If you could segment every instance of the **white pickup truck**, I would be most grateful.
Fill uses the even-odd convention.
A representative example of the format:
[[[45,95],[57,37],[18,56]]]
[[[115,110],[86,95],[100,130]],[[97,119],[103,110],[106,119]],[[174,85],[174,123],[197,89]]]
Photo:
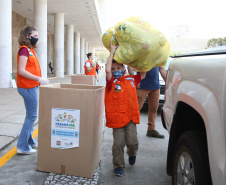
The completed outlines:
[[[172,176],[172,185],[226,185],[226,47],[222,46],[212,50],[207,50],[190,54],[181,55],[175,56],[169,67],[165,89],[165,101],[161,115],[163,125],[168,131],[170,136],[169,139],[167,161],[167,171],[168,175]]]

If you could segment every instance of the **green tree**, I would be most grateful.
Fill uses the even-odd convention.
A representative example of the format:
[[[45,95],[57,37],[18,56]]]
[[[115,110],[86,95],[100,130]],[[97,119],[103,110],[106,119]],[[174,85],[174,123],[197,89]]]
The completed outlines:
[[[103,63],[107,62],[107,60],[109,56],[109,52],[105,49],[100,51],[95,52],[95,62],[99,62]]]
[[[226,45],[226,37],[222,38],[213,38],[208,40],[207,44],[207,48],[213,48],[214,47]]]

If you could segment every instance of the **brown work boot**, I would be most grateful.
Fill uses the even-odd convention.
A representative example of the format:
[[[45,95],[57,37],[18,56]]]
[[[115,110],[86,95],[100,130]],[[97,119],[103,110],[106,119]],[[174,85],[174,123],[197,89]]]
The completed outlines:
[[[160,134],[157,130],[148,130],[146,136],[151,137],[159,138],[164,139],[165,136]]]

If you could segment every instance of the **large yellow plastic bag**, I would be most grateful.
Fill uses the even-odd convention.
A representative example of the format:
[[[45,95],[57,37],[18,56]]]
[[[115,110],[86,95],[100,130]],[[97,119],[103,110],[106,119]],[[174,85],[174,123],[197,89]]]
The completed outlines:
[[[128,65],[132,67],[137,71],[142,72],[146,72],[150,70],[154,67],[158,67],[163,66],[163,68],[166,64],[169,54],[170,53],[165,50],[162,51],[161,48],[156,49],[158,50],[154,50],[151,52],[146,53],[145,55],[139,58],[133,62],[132,62]]]
[[[154,67],[163,66],[166,62],[170,52],[170,47],[169,43],[162,33],[152,26],[147,22],[138,17],[132,17],[116,24],[114,28],[112,28],[103,34],[102,40],[105,47],[110,51],[110,47],[111,41],[118,42],[119,46],[115,54],[114,58],[117,62],[121,63],[126,64],[136,69],[137,71],[144,72],[148,71]]]
[[[130,63],[129,65],[138,71],[143,72],[149,71],[150,70],[154,67],[156,67],[165,66],[170,53],[170,45],[168,41],[166,39],[163,34],[159,33],[159,34],[156,40],[157,41],[156,43],[152,43],[151,48],[153,50],[151,50],[146,53],[141,57]]]
[[[110,46],[112,42],[112,45],[117,44],[117,42],[115,38],[114,27],[112,27],[108,29],[102,36],[102,42],[105,48],[110,52]]]
[[[132,55],[132,57],[129,62],[130,62],[140,56],[144,53],[147,52],[147,47],[146,38],[142,36],[145,35],[144,27],[143,29],[130,22],[126,22],[128,21],[137,20],[134,18],[130,18],[121,22],[110,28],[102,35],[102,40],[103,44],[108,51],[110,51],[110,43],[114,44],[118,41],[120,44],[119,48],[116,50],[121,50],[122,54],[121,58],[121,63],[126,63],[124,62],[123,61],[123,55],[124,56],[126,60],[129,56],[127,55]],[[140,51],[144,50],[143,51],[143,52]],[[132,43],[131,45],[129,44]]]
[[[116,51],[114,59],[118,62],[121,63],[129,65],[129,64],[148,52],[150,44],[150,40],[146,36],[146,32],[141,26],[131,22],[125,22],[125,23],[119,26],[115,32],[115,37],[119,44],[119,46]]]

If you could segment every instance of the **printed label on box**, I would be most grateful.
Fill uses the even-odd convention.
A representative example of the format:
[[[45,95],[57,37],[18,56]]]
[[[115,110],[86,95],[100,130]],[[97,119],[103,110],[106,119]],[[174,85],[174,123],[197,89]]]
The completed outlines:
[[[52,108],[51,127],[51,147],[54,148],[58,148],[63,149],[79,147],[79,138],[80,118],[80,110],[68,109]]]

